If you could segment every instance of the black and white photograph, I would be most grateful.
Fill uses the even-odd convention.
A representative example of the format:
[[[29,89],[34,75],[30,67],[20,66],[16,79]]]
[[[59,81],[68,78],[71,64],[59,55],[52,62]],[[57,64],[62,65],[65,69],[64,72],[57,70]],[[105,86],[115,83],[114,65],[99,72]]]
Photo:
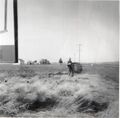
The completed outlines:
[[[0,0],[0,117],[3,118],[66,118],[119,118],[119,0]]]

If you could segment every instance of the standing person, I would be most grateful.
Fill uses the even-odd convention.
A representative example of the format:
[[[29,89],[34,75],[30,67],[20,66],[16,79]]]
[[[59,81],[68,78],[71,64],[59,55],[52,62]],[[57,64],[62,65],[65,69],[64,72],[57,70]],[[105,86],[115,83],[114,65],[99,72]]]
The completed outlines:
[[[67,63],[68,68],[69,70],[69,74],[70,76],[74,76],[73,64],[71,60],[71,59],[70,57]]]

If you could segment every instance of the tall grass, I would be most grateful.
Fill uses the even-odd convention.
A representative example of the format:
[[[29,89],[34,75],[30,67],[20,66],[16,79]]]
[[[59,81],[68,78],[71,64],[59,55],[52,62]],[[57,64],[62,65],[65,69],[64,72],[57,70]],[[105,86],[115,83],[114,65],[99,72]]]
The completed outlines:
[[[96,74],[85,74],[85,73],[78,75],[73,76],[75,77],[70,77],[67,75],[60,75],[42,78],[39,74],[38,76],[34,70],[35,69],[30,69],[30,71],[28,67],[20,67],[17,71],[13,71],[13,75],[9,76],[5,76],[5,80],[7,77],[7,81],[2,81],[0,84],[0,115],[9,116],[18,116],[25,113],[29,113],[34,112],[35,114],[44,111],[45,114],[47,111],[54,112],[54,114],[59,111],[62,115],[63,114],[65,113],[70,115],[75,114],[79,114],[78,117],[83,117],[79,115],[86,114],[84,118],[92,117],[101,118],[117,118],[118,114],[118,84],[113,81],[102,78],[100,75]],[[27,79],[30,78],[29,80]]]

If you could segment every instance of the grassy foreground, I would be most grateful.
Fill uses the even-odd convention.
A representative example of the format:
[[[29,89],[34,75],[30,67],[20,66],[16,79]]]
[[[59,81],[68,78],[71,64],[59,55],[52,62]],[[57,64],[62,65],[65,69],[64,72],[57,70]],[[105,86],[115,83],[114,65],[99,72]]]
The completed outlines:
[[[58,64],[50,65],[46,65],[26,66],[0,65],[0,116],[20,116],[48,118],[50,117],[54,118],[59,117],[64,118],[62,117],[79,118],[118,118],[118,111],[119,99],[118,101],[119,88],[118,84],[119,78],[119,68],[118,64],[97,64],[93,65],[87,64],[83,64],[83,71],[81,74],[77,74],[73,77],[69,77],[67,74],[67,69],[65,65],[56,65]]]

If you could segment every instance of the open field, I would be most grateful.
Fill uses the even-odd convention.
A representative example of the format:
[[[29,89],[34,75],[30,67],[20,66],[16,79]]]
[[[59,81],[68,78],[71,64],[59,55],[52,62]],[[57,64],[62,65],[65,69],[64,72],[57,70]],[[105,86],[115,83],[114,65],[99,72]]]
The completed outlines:
[[[0,116],[22,116],[46,118],[58,118],[56,117],[63,118],[69,117],[72,118],[118,118],[118,114],[119,98],[118,100],[119,92],[119,67],[118,63],[104,63],[100,64],[83,64],[83,71],[81,74],[77,74],[73,77],[69,77],[67,74],[67,69],[65,64],[61,65],[57,64],[47,65],[34,65],[30,66],[26,65],[21,66],[17,65],[0,65]]]

